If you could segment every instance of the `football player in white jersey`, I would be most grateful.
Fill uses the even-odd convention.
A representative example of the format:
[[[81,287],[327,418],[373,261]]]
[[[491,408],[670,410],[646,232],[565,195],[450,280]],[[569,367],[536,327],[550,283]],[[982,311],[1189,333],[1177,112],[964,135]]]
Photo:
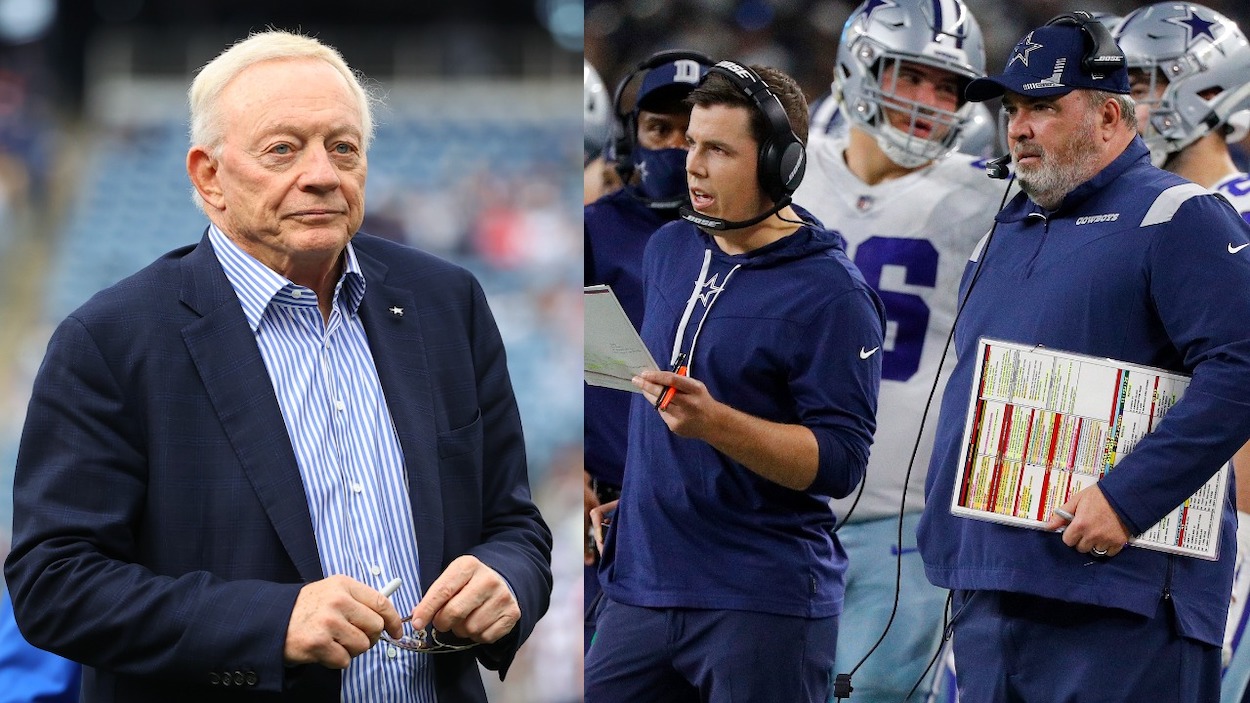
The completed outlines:
[[[1115,30],[1115,38],[1127,57],[1132,95],[1137,104],[1138,129],[1150,150],[1154,164],[1225,196],[1245,219],[1250,220],[1250,174],[1239,172],[1230,155],[1228,144],[1244,138],[1250,125],[1250,43],[1236,24],[1225,16],[1202,5],[1184,2],[1163,2],[1138,9],[1123,18]],[[1238,531],[1237,562],[1224,646],[1226,667],[1222,681],[1221,702],[1240,703],[1250,680],[1250,643],[1246,643],[1250,593],[1250,444],[1239,451],[1233,460],[1237,487]]]
[[[897,567],[902,569],[897,614],[888,636],[853,676],[854,701],[903,701],[939,645],[946,592],[928,583],[915,547],[915,528],[924,504],[925,475],[933,442],[936,408],[926,424],[915,461],[911,461],[925,407],[956,312],[958,284],[971,251],[990,228],[1007,183],[987,179],[983,161],[956,152],[975,115],[975,104],[964,101],[963,89],[971,79],[985,75],[982,31],[962,0],[867,0],[850,15],[839,43],[832,101],[822,109],[841,113],[836,119],[816,115],[809,143],[807,174],[793,200],[846,238],[848,253],[885,303],[888,322],[875,439],[861,496],[834,502],[850,564],[837,650],[837,673],[847,673],[863,658],[885,629],[894,599]]]

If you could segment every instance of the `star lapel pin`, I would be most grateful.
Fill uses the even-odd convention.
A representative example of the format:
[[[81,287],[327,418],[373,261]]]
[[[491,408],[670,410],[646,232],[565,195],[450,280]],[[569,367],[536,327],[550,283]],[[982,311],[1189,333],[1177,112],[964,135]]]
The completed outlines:
[[[389,307],[389,312],[394,316],[398,318],[402,318],[404,314],[404,308],[396,306]]]

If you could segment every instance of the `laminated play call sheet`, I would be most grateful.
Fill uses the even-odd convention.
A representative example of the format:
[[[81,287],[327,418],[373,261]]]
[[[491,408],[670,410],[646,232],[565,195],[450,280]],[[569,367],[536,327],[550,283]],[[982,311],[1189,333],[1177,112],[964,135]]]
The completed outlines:
[[[1190,381],[1187,376],[1153,368],[1043,348],[981,338],[952,503],[952,514],[1039,529],[1070,496],[1103,478],[1148,433],[1152,431],[1183,394]],[[1214,560],[1218,558],[1220,523],[1229,472],[1227,463],[1197,492],[1148,531],[1130,540],[1133,545]]]

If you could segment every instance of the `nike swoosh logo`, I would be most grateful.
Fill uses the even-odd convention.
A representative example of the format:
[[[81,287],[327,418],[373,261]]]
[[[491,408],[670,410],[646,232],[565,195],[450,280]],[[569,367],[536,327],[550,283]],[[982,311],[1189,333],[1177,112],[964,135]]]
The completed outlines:
[[[867,359],[873,355],[881,347],[875,347],[870,350],[865,350],[862,346],[859,352],[860,359]]]
[[[1235,254],[1239,252],[1243,249],[1250,245],[1250,243],[1246,243],[1235,247],[1229,242],[1227,249],[1230,254]]]

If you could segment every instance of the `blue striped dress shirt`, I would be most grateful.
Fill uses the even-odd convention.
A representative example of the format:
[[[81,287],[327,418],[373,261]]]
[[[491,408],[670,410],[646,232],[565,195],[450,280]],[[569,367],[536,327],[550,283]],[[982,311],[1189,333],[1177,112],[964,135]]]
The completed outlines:
[[[210,240],[253,331],[273,385],[298,464],[312,520],[320,560],[325,575],[344,574],[380,590],[391,578],[400,577],[404,583],[391,600],[402,616],[409,614],[421,597],[416,539],[403,456],[358,311],[367,285],[350,244],[346,248],[343,274],[336,284],[328,323],[322,316],[314,291],[286,279],[242,250],[214,225],[209,230]],[[388,701],[436,703],[433,674],[426,655],[396,649],[383,642],[354,659],[343,675],[342,700],[346,703]]]

